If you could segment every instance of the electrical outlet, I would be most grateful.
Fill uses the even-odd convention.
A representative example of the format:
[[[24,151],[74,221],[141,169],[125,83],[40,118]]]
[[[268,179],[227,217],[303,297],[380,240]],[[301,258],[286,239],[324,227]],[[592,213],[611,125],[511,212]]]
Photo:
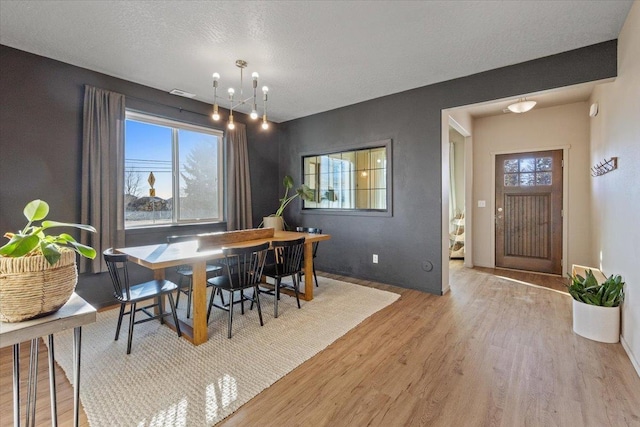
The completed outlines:
[[[373,254],[372,261],[375,264],[379,263],[378,262],[378,256],[377,254]]]

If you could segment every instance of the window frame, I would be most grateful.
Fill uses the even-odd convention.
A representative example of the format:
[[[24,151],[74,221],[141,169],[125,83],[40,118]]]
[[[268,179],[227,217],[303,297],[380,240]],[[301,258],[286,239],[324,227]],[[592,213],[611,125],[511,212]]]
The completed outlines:
[[[301,213],[305,215],[310,214],[357,216],[393,217],[393,164],[392,139],[383,139],[362,144],[317,152],[302,153],[300,158],[301,172],[301,182],[305,183],[305,171],[304,166],[305,158],[335,154],[340,154],[346,152],[355,152],[363,150],[369,150],[377,148],[384,148],[386,157],[386,209],[336,208],[313,208],[305,207],[305,200],[302,201]]]
[[[226,141],[224,132],[220,130],[173,119],[161,117],[148,113],[131,109],[125,109],[125,121],[130,120],[170,128],[171,134],[172,188],[173,198],[171,222],[155,224],[128,225],[125,219],[125,231],[179,226],[225,223],[226,219],[226,193],[227,189],[226,180]],[[212,135],[218,138],[217,154],[218,158],[218,180],[219,184],[218,199],[218,217],[214,218],[192,219],[180,219],[180,184],[179,171],[180,145],[178,134],[180,130],[196,132]],[[127,142],[125,136],[125,152]],[[123,162],[126,160],[123,152]]]

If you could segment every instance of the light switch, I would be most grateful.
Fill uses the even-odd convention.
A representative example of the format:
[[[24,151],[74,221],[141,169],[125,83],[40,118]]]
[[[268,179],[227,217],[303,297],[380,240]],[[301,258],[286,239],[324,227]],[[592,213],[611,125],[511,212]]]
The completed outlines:
[[[485,206],[486,208],[486,201],[484,200],[478,200],[478,207],[484,208]]]

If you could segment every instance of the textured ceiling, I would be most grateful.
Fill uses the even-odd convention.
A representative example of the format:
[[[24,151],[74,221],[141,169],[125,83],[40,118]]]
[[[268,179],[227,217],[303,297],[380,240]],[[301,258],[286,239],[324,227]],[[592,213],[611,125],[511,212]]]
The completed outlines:
[[[211,74],[215,71],[220,72],[222,95],[231,86],[239,88],[239,73],[234,64],[237,58],[249,62],[247,72],[260,72],[260,84],[270,86],[269,118],[277,122],[293,119],[390,94],[529,60],[617,38],[631,6],[632,0],[578,1],[302,1],[294,2],[162,1],[16,1],[0,0],[0,43],[12,47],[166,91],[176,88],[196,94],[196,100],[213,103]],[[250,89],[245,81],[245,93]]]

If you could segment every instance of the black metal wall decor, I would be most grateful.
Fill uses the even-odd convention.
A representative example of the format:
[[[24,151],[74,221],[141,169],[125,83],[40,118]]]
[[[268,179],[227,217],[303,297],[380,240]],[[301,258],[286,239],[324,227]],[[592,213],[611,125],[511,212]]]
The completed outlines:
[[[617,169],[617,157],[612,157],[608,160],[604,160],[591,168],[591,176],[595,177],[600,176]]]

